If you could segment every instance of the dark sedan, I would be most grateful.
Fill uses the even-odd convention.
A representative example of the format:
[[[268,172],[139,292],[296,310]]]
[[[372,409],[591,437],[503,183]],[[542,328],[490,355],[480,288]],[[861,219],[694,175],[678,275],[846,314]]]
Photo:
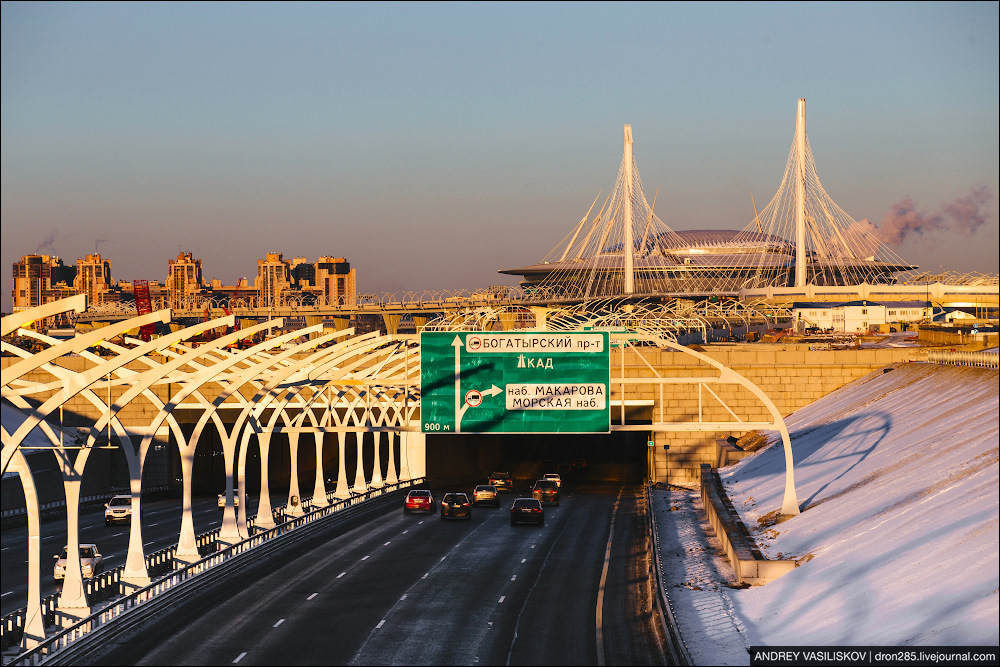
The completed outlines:
[[[540,501],[535,498],[518,498],[513,502],[510,512],[511,526],[521,522],[529,522],[538,525],[544,525],[544,511]]]
[[[548,503],[559,504],[559,488],[555,481],[544,479],[537,480],[532,488],[532,497],[544,503]]]
[[[452,517],[463,518],[467,520],[471,519],[471,505],[468,496],[464,493],[453,492],[445,494],[441,503],[441,507],[440,516],[442,520]]]

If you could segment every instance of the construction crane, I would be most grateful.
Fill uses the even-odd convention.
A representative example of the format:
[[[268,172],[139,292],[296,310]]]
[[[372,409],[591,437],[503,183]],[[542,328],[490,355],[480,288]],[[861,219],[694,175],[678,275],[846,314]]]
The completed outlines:
[[[149,280],[133,280],[133,290],[137,312],[139,316],[152,313],[152,305],[149,288]],[[139,331],[140,338],[145,342],[149,342],[156,329],[155,324],[148,324],[142,326]]]

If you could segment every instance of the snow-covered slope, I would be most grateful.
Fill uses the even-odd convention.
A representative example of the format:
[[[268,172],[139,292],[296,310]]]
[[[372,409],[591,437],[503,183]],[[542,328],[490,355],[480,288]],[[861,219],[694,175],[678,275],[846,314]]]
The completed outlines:
[[[798,501],[804,512],[785,522],[771,526],[768,515],[782,505],[784,462],[780,445],[769,447],[720,472],[730,497],[767,556],[800,559],[799,568],[765,586],[728,591],[748,645],[996,645],[1000,639],[1000,604],[998,598],[1000,535],[1000,468],[998,464],[998,371],[914,363],[867,376],[794,413],[786,420],[792,435]]]

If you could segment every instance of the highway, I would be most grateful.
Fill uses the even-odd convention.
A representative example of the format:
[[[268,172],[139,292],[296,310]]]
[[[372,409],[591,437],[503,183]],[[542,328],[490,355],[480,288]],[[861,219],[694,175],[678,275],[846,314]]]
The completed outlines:
[[[0,535],[0,578],[0,614],[5,615],[27,605],[27,525],[4,530]],[[104,509],[102,505],[99,511],[79,515],[80,543],[95,543],[103,557],[105,571],[124,565],[126,557],[129,537],[129,523],[119,523],[106,526],[104,522]],[[142,514],[144,553],[148,554],[176,544],[178,539],[181,521],[181,498],[143,501]],[[41,564],[42,598],[56,592],[57,585],[52,576],[53,556],[60,553],[67,540],[66,521],[64,517],[45,520],[41,523],[42,560]],[[195,533],[202,533],[221,526],[223,512],[217,505],[217,497],[194,498],[192,510]],[[272,495],[272,506],[284,505],[287,499],[286,495]],[[256,512],[257,496],[250,496],[250,515]]]
[[[175,606],[170,614],[107,649],[102,664],[247,665],[312,664],[665,664],[657,620],[650,611],[644,526],[636,508],[642,503],[641,489],[608,484],[572,488],[566,483],[560,506],[547,506],[545,526],[510,525],[508,509],[515,494],[505,494],[501,508],[475,507],[471,521],[443,520],[432,514],[404,515],[400,505],[362,524],[316,538],[292,552],[247,568],[241,577]],[[607,549],[612,517],[615,523],[613,545]],[[599,598],[602,642],[597,643]],[[434,491],[439,501],[444,489]]]

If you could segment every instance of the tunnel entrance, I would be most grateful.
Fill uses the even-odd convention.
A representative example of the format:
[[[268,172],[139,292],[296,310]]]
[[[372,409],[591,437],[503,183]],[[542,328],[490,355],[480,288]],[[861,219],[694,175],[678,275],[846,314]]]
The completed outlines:
[[[428,435],[426,439],[426,473],[436,487],[473,483],[486,477],[494,470],[506,471],[521,479],[534,479],[547,472],[553,472],[582,481],[626,483],[640,483],[646,478],[648,433],[643,431],[615,431],[601,434],[474,434]]]

